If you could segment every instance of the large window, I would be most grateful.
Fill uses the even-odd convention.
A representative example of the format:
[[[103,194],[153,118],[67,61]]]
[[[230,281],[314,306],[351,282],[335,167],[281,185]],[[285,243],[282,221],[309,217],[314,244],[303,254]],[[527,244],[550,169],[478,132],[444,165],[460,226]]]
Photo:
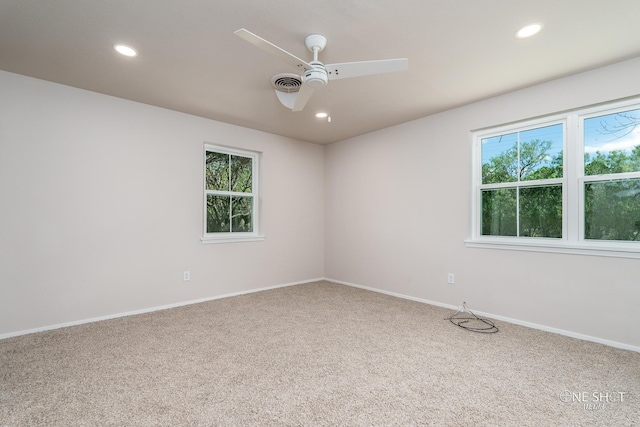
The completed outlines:
[[[258,240],[262,239],[258,232],[258,212],[259,200],[258,185],[259,181],[258,162],[259,158],[258,153],[227,148],[206,144],[204,158],[204,224],[203,243],[212,243],[247,240]]]
[[[467,242],[467,246],[483,246],[533,250],[542,250],[633,257],[640,257],[640,101],[637,100],[586,109],[512,125],[473,132],[473,161],[472,216],[471,237]]]

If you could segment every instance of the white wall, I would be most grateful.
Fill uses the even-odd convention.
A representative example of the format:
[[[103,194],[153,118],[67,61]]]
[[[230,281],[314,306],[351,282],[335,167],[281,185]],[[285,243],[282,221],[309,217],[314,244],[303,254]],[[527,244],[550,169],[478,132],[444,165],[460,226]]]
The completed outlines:
[[[470,308],[504,317],[633,347],[640,347],[640,309],[640,260],[471,248],[465,248],[463,241],[469,236],[470,130],[501,124],[634,95],[640,94],[640,62],[639,58],[522,90],[328,146],[325,155],[325,276],[330,279],[455,306],[465,301]],[[447,272],[455,272],[456,284],[447,285]]]
[[[633,95],[640,94],[640,59],[635,59],[491,99],[324,147],[0,71],[0,336],[70,322],[323,277],[450,305],[466,301],[472,309],[639,348],[640,264],[639,260],[466,248],[462,245],[468,234],[470,130]],[[200,243],[202,216],[202,153],[204,141],[263,151],[263,242],[204,245]],[[456,285],[446,285],[446,272],[456,273]],[[182,282],[183,270],[191,270],[192,281]]]
[[[323,175],[324,147],[0,71],[0,335],[254,289],[315,279],[323,277]],[[262,152],[262,230],[267,237],[263,242],[202,245],[202,161],[204,141]],[[191,270],[191,282],[182,282],[182,271]]]

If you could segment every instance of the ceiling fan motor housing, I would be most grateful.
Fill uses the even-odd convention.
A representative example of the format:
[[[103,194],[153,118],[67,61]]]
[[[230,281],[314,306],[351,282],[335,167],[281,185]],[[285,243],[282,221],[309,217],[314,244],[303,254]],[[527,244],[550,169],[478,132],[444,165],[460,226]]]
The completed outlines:
[[[308,63],[314,67],[306,71],[303,75],[303,82],[311,87],[316,88],[324,86],[328,83],[328,76],[326,68],[321,62],[316,61],[312,61]]]

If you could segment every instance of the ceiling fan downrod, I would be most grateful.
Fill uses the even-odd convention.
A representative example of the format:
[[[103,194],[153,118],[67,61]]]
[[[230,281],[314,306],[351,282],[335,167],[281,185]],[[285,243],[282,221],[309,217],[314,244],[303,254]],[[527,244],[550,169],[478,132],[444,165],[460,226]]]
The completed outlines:
[[[326,37],[318,34],[310,34],[305,39],[305,45],[313,53],[314,57],[313,61],[308,62],[313,68],[305,71],[303,75],[303,83],[313,88],[318,88],[327,85],[328,81],[328,74],[326,68],[323,63],[318,60],[318,54],[326,47],[327,41]]]

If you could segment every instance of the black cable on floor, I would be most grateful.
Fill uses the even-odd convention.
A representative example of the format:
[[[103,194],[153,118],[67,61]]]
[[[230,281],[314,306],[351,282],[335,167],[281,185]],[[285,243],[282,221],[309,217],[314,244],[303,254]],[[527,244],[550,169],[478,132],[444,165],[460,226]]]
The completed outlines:
[[[464,303],[462,309],[458,310],[450,317],[444,320],[449,320],[453,324],[459,327],[473,332],[484,333],[497,333],[499,330],[497,326],[490,320],[477,317],[475,314],[466,308]],[[483,325],[478,327],[474,327],[466,324],[472,321],[482,323]],[[456,315],[465,313],[469,313],[472,317],[468,316],[462,317]]]

